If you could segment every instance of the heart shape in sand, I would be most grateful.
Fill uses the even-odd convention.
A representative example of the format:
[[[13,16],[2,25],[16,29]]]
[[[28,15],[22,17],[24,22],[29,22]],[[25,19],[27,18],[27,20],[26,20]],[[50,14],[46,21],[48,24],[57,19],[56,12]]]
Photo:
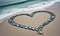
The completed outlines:
[[[19,14],[12,17],[8,20],[9,23],[14,26],[19,27],[25,29],[33,30],[36,31],[41,34],[43,32],[41,32],[44,26],[45,26],[51,22],[55,19],[55,14],[51,12],[47,11],[38,11],[34,12],[30,14]],[[51,16],[49,19],[42,24],[40,25],[36,28],[35,28],[31,26],[27,26],[23,24],[19,23],[21,24],[15,22],[13,19],[18,16],[26,15],[27,16],[32,17],[37,13],[41,13],[41,12],[50,14]],[[25,20],[25,19],[24,18],[24,20]]]

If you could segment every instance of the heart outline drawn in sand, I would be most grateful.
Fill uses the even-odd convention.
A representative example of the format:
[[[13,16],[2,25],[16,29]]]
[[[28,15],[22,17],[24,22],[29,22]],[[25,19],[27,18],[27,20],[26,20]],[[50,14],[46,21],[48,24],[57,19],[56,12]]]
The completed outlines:
[[[18,27],[25,29],[27,29],[31,30],[36,31],[40,34],[42,34],[42,31],[43,27],[47,25],[55,19],[55,14],[49,11],[38,11],[34,12],[30,14],[20,14],[13,16],[12,17],[8,19],[8,22],[12,25]],[[25,15],[31,17],[35,16],[33,15],[37,13],[41,13],[41,12],[50,14],[51,16],[48,20],[36,28],[30,26],[22,25],[24,24],[19,24],[14,21],[15,17]]]

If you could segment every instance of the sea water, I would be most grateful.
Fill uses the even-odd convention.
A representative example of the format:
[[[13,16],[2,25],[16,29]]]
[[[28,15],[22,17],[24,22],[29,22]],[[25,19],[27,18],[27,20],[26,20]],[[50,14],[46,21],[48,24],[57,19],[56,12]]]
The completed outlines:
[[[36,11],[46,7],[51,5],[55,3],[53,2],[56,2],[56,0],[0,0],[0,21],[6,18],[7,18],[13,14],[19,13],[20,11],[20,13],[24,12],[25,14],[25,11],[30,11],[28,12],[29,14],[31,10]]]
[[[38,2],[42,2],[46,1],[47,3],[48,0],[0,0],[0,6],[10,4],[19,2],[28,1],[33,1],[34,4],[36,2],[34,1]]]

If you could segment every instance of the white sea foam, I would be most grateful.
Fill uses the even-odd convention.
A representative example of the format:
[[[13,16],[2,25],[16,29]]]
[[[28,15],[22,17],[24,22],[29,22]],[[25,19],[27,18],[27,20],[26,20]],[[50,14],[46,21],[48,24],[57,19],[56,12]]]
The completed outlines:
[[[13,13],[8,13],[7,15],[7,13],[3,15],[0,15],[0,23],[5,19],[10,17],[11,16],[23,13],[27,13],[30,14],[35,11],[42,10],[40,9],[44,10],[45,7],[48,7],[54,4],[57,0],[54,1],[44,2],[32,5],[26,8],[18,9],[14,8],[14,10],[12,9],[10,9],[14,11],[9,11]],[[7,12],[9,12],[8,10]],[[44,3],[44,4],[43,5],[43,3]]]

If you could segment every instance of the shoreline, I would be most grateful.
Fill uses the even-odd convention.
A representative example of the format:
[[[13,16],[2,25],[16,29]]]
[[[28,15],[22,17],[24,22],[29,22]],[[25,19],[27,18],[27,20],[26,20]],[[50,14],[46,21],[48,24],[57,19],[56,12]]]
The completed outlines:
[[[42,3],[41,4],[36,4],[29,7],[28,8],[16,9],[14,11],[10,11],[10,12],[12,12],[12,13],[8,13],[8,14],[7,13],[3,15],[0,15],[0,24],[3,20],[7,18],[8,19],[10,16],[14,16],[14,15],[21,14],[21,13],[27,13],[29,14],[35,11],[39,11],[39,10],[45,10],[46,7],[49,7],[52,6],[56,1],[51,2],[49,5],[48,3],[46,5],[42,5]],[[42,5],[41,7],[40,5]],[[9,12],[9,11],[6,11]],[[16,13],[18,13],[16,14]],[[2,17],[3,16],[3,17]]]

